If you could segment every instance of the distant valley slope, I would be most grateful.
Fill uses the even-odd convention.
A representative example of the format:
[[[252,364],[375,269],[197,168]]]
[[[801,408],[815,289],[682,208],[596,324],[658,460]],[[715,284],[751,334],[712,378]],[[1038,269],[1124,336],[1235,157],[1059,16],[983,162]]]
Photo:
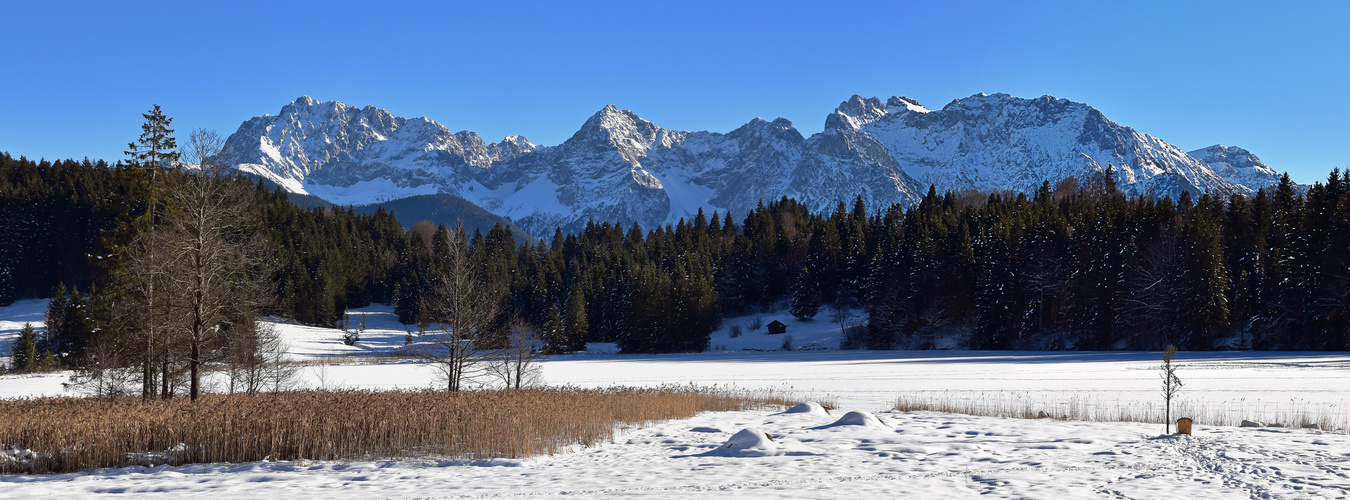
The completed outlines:
[[[803,201],[814,210],[827,210],[861,195],[870,207],[915,203],[933,184],[939,191],[964,189],[1034,191],[1042,182],[1089,175],[1114,166],[1119,187],[1127,193],[1177,196],[1180,192],[1249,193],[1278,181],[1278,173],[1242,148],[1216,146],[1187,153],[1155,137],[1112,122],[1092,106],[1049,96],[1029,99],[1000,94],[976,94],[932,111],[909,98],[849,98],[826,118],[824,131],[804,138],[787,119],[756,119],[728,133],[675,131],[659,127],[629,111],[607,106],[588,119],[572,137],[557,146],[539,146],[517,135],[489,144],[473,131],[454,132],[427,118],[404,119],[372,106],[361,108],[303,97],[283,107],[279,114],[253,117],[226,140],[242,171],[266,178],[293,193],[309,194],[340,205],[370,205],[418,195],[451,194],[509,219],[536,238],[550,238],[557,227],[576,232],[589,220],[638,223],[647,228],[691,217],[700,209],[743,215],[759,203],[787,196]]]

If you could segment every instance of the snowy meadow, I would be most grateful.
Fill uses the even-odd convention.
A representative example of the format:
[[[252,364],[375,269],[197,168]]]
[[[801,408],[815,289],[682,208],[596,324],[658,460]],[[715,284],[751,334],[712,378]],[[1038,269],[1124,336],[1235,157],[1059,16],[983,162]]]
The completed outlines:
[[[828,321],[800,322],[784,314],[730,319],[714,334],[710,353],[670,355],[621,355],[606,345],[594,345],[585,353],[550,357],[541,362],[540,384],[581,388],[688,385],[789,394],[802,401],[820,401],[833,408],[809,407],[793,413],[770,410],[711,412],[636,428],[616,429],[613,439],[535,457],[507,459],[420,458],[308,461],[266,460],[253,462],[122,467],[61,474],[0,476],[6,496],[119,495],[174,497],[196,495],[239,497],[321,495],[328,497],[484,497],[578,495],[590,497],[696,498],[724,494],[809,499],[842,493],[943,498],[982,495],[1021,498],[1335,498],[1350,495],[1350,437],[1345,434],[1350,355],[1343,353],[1253,352],[1181,352],[1177,372],[1185,384],[1173,413],[1197,420],[1194,436],[1165,436],[1156,414],[1161,412],[1159,354],[1151,352],[839,351],[839,325]],[[432,388],[436,378],[428,367],[395,356],[408,332],[385,307],[352,311],[366,316],[368,328],[356,345],[345,345],[338,330],[280,323],[292,360],[302,365],[298,388],[408,390]],[[0,398],[64,396],[65,373],[0,377]],[[0,344],[6,345],[25,321],[40,325],[44,301],[22,301],[0,310]],[[784,337],[749,327],[776,319],[788,324],[794,350],[782,350]],[[978,414],[895,410],[897,404]],[[1237,427],[1243,419],[1261,423],[1261,427]],[[1050,418],[1010,418],[1043,412]]]

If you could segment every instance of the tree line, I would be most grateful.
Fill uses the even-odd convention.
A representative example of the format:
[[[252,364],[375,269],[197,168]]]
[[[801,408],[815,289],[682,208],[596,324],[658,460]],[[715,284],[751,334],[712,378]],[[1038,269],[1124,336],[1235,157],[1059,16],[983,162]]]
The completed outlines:
[[[755,208],[739,224],[728,214],[703,215],[648,231],[609,223],[591,223],[577,236],[556,232],[551,244],[518,248],[513,260],[504,233],[482,239],[487,276],[508,290],[514,312],[544,328],[553,350],[571,350],[585,341],[616,342],[626,352],[699,351],[723,317],[784,309],[808,319],[824,309],[866,311],[866,327],[846,328],[846,348],[936,348],[939,338],[956,338],[967,347],[987,349],[1158,349],[1173,344],[1188,348],[1339,349],[1350,347],[1350,173],[1334,171],[1326,181],[1303,189],[1287,179],[1252,196],[1127,197],[1118,191],[1109,170],[1082,182],[1071,178],[1030,193],[929,192],[916,206],[870,211],[861,198],[821,215],[787,197]],[[407,321],[416,313],[404,308]]]
[[[117,263],[146,224],[169,224],[168,207],[186,205],[147,186],[147,173],[161,179],[165,190],[202,181],[232,187],[243,229],[256,235],[260,252],[249,260],[261,291],[247,315],[273,314],[316,325],[333,326],[347,308],[380,302],[392,304],[401,320],[425,335],[505,331],[527,324],[550,353],[580,350],[589,342],[615,342],[626,352],[703,351],[722,318],[782,309],[807,319],[824,309],[867,311],[867,326],[847,329],[848,348],[938,348],[940,339],[957,339],[970,347],[992,349],[1156,349],[1172,344],[1189,348],[1350,349],[1350,173],[1333,171],[1326,181],[1301,188],[1288,179],[1249,196],[1128,197],[1117,191],[1110,170],[1088,179],[1045,183],[1034,193],[929,192],[916,206],[867,207],[861,197],[821,214],[790,198],[764,202],[739,220],[726,213],[705,214],[653,228],[594,221],[575,235],[557,230],[551,241],[519,246],[506,226],[483,233],[421,223],[405,230],[390,214],[356,215],[349,209],[300,209],[282,194],[233,175],[205,175],[182,168],[146,169],[145,162],[33,161],[0,153],[0,229],[10,242],[0,246],[0,304],[21,297],[61,296],[63,304],[81,304],[83,329],[108,333],[111,313],[98,304],[127,269]],[[161,353],[142,357],[142,369],[154,367],[158,393],[192,364]],[[71,333],[68,340],[47,342],[59,360],[87,359],[88,336]],[[455,312],[446,298],[471,289],[483,306]],[[464,340],[439,337],[443,356]]]
[[[166,118],[157,106],[146,117],[142,135],[128,146],[127,159],[112,166],[104,162],[35,162],[0,154],[0,230],[10,236],[0,252],[0,305],[22,296],[51,296],[45,333],[34,341],[21,334],[22,354],[11,369],[75,368],[72,384],[101,395],[120,395],[139,382],[141,396],[148,399],[184,393],[194,400],[201,394],[203,369],[225,367],[230,390],[256,392],[266,385],[278,387],[287,376],[277,334],[256,320],[263,315],[281,315],[314,324],[332,324],[350,305],[361,306],[372,300],[388,301],[388,288],[380,288],[398,250],[373,245],[401,241],[402,228],[388,212],[359,216],[348,210],[302,210],[284,196],[229,172],[229,156],[218,134],[194,131],[181,151]],[[377,237],[385,232],[399,237]]]
[[[20,298],[55,297],[59,287],[80,291],[85,297],[94,285],[107,282],[106,257],[111,254],[104,236],[115,228],[121,218],[145,212],[144,201],[133,195],[133,167],[123,161],[115,164],[88,160],[36,161],[0,152],[0,234],[4,235],[0,250],[0,305],[7,305]],[[389,271],[405,251],[404,229],[392,215],[382,210],[370,215],[358,215],[343,209],[304,209],[292,204],[283,192],[269,190],[260,182],[225,176],[217,181],[250,191],[240,203],[260,234],[275,246],[274,299],[264,306],[262,312],[291,318],[306,324],[331,325],[348,308],[390,301]],[[176,184],[185,178],[184,172],[168,169],[163,172],[166,184]]]

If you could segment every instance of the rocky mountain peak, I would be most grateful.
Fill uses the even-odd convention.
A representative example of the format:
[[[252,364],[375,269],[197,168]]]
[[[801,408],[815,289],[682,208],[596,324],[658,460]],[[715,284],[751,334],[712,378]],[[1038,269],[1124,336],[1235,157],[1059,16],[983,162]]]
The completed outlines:
[[[786,118],[780,117],[770,121],[757,117],[744,125],[728,133],[728,135],[737,134],[767,134],[774,135],[791,130],[795,130],[792,122]]]
[[[290,106],[295,107],[311,107],[320,102],[307,95],[303,95],[298,98],[294,100],[290,103]]]
[[[923,106],[916,100],[911,98],[900,96],[893,96],[888,99],[887,104],[888,107],[906,107],[910,106],[923,108]]]
[[[826,129],[849,130],[855,130],[864,125],[878,120],[887,115],[888,111],[886,105],[876,97],[866,98],[856,94],[839,105],[833,113],[827,117]]]
[[[512,159],[535,151],[539,147],[527,140],[524,136],[516,135],[509,135],[499,142],[491,145],[489,148],[491,158],[494,163]]]
[[[1272,169],[1242,148],[1215,146],[1187,153],[1155,137],[1112,122],[1089,105],[1051,96],[1021,98],[1003,94],[974,94],[932,111],[909,97],[867,98],[854,94],[826,117],[825,131],[805,139],[789,120],[756,118],[728,133],[675,131],[659,127],[632,112],[608,104],[586,120],[573,136],[558,146],[540,147],[517,135],[490,144],[468,129],[455,133],[428,118],[403,119],[376,107],[353,108],[337,101],[319,101],[305,95],[284,106],[279,116],[265,115],[247,120],[226,142],[239,158],[239,168],[268,178],[294,192],[313,194],[336,203],[368,203],[422,194],[454,194],[510,219],[536,236],[549,237],[557,226],[572,232],[592,219],[655,227],[704,210],[742,214],[762,201],[792,196],[815,210],[826,210],[861,195],[870,206],[915,202],[933,184],[938,191],[971,189],[1032,191],[1043,182],[1093,174],[1114,165],[1122,190],[1135,194],[1176,195],[1181,191],[1249,192],[1279,180]]]
[[[1250,161],[1260,162],[1259,158],[1249,151],[1237,146],[1227,146],[1216,144],[1190,152],[1193,156],[1225,161],[1233,160],[1245,162]]]
[[[592,129],[621,132],[643,128],[650,128],[654,127],[651,123],[644,120],[630,110],[621,110],[612,104],[608,104],[589,119],[582,125],[581,130]]]
[[[569,149],[581,149],[598,147],[617,150],[625,161],[636,164],[644,156],[652,145],[669,135],[667,131],[640,117],[630,110],[621,110],[613,105],[608,105],[588,119],[576,133],[562,145]]]
[[[1274,169],[1265,164],[1253,153],[1237,146],[1216,145],[1189,152],[1189,155],[1206,164],[1219,175],[1229,179],[1236,183],[1255,189],[1277,184],[1279,175]]]

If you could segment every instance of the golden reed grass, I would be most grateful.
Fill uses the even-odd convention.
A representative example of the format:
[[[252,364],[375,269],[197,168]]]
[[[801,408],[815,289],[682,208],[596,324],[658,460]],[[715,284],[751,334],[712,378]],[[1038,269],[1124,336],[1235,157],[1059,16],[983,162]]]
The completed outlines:
[[[600,389],[535,389],[510,391],[434,392],[315,391],[257,395],[207,395],[195,404],[182,399],[165,401],[47,398],[0,401],[0,472],[61,472],[119,466],[279,460],[373,459],[428,456],[469,459],[514,458],[556,453],[576,445],[588,446],[612,439],[617,428],[662,420],[686,418],[703,411],[727,411],[784,407],[787,401],[768,395],[757,396],[709,389],[668,387],[655,389],[622,388]]]
[[[901,411],[931,411],[982,416],[1032,419],[1041,418],[1041,411],[1047,417],[1065,420],[1100,422],[1135,422],[1163,424],[1166,413],[1162,402],[1117,401],[1102,400],[1089,396],[1050,397],[1020,393],[999,392],[991,393],[943,392],[911,393],[898,397],[894,409]],[[1239,426],[1244,419],[1287,427],[1317,426],[1324,431],[1350,429],[1350,416],[1342,404],[1314,403],[1293,399],[1288,402],[1264,402],[1241,399],[1218,402],[1184,399],[1173,403],[1171,413],[1173,419],[1183,417],[1192,418],[1194,422],[1217,426]]]

